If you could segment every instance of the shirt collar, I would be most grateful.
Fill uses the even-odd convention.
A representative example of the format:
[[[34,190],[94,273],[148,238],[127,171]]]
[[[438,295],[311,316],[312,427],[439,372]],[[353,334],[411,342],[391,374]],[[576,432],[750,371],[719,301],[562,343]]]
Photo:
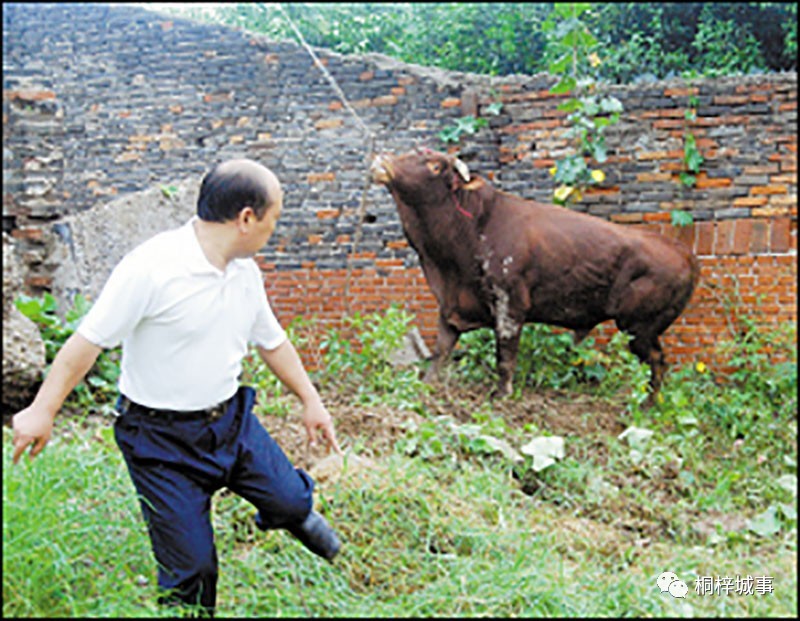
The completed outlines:
[[[195,214],[183,227],[183,232],[186,238],[186,243],[188,254],[186,258],[187,264],[192,272],[198,274],[212,274],[216,276],[224,276],[229,270],[222,271],[213,265],[206,256],[201,246],[194,227],[194,222],[200,219]],[[230,262],[227,268],[230,268],[234,262]]]

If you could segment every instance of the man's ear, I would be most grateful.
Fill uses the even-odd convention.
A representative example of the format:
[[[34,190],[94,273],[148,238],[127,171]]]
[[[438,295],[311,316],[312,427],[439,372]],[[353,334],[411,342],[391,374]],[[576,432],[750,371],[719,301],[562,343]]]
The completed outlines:
[[[251,207],[247,206],[240,210],[237,216],[237,223],[240,229],[244,227],[249,227],[256,218],[255,210]]]

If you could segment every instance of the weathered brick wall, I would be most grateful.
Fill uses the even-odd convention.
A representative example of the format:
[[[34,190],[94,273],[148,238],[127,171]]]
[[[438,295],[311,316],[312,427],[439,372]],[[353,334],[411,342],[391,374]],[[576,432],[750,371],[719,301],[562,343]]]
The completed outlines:
[[[3,13],[4,227],[20,241],[28,268],[27,285],[34,292],[48,288],[53,266],[48,263],[50,245],[59,243],[50,226],[61,216],[87,209],[116,196],[196,174],[198,179],[212,163],[234,156],[251,156],[277,171],[286,191],[285,212],[275,236],[259,257],[274,307],[284,323],[299,315],[336,323],[345,311],[370,312],[396,301],[415,313],[424,336],[432,343],[436,308],[412,251],[408,248],[388,193],[380,186],[367,187],[367,138],[303,48],[287,42],[273,42],[236,30],[168,18],[134,7],[94,5],[5,5]],[[669,358],[681,360],[700,355],[729,330],[732,313],[754,315],[763,323],[796,321],[797,176],[796,73],[732,78],[658,82],[608,88],[626,107],[622,120],[608,131],[609,161],[602,166],[608,177],[602,187],[588,193],[578,209],[631,226],[651,227],[684,238],[701,258],[704,278],[687,311],[664,338]],[[382,149],[399,151],[418,143],[441,148],[435,134],[461,115],[481,113],[490,102],[502,101],[502,113],[459,146],[472,167],[506,191],[546,201],[554,188],[548,170],[567,149],[564,114],[557,110],[558,99],[546,91],[554,81],[548,75],[501,78],[449,73],[393,62],[377,56],[349,57],[316,50]],[[691,131],[705,160],[695,187],[680,184],[684,138]],[[669,224],[671,209],[691,210],[696,224],[677,230]],[[685,121],[691,97],[697,100],[697,120]],[[363,226],[358,223],[363,197],[365,210]]]

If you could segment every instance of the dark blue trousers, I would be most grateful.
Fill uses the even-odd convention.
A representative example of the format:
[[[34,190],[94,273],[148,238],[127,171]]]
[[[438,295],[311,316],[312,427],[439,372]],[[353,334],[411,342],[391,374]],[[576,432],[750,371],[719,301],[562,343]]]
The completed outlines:
[[[115,421],[115,437],[127,464],[131,478],[138,493],[158,567],[158,585],[167,592],[159,601],[165,605],[185,603],[202,606],[212,614],[215,606],[218,565],[210,512],[212,494],[225,486],[252,503],[257,510],[256,524],[261,530],[281,528],[300,524],[312,510],[313,481],[302,469],[296,469],[252,412],[256,394],[251,387],[241,387],[229,403],[226,412],[217,420],[175,420],[166,415],[150,415],[132,406]]]

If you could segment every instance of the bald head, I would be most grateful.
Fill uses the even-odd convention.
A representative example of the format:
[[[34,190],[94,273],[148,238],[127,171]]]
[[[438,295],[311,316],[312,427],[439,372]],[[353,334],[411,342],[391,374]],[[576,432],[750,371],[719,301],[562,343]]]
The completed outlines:
[[[218,164],[203,178],[197,205],[197,214],[203,221],[224,222],[236,218],[240,211],[246,207],[250,207],[255,211],[257,218],[261,219],[266,211],[282,197],[280,183],[272,171],[257,162],[247,159],[233,159]]]

